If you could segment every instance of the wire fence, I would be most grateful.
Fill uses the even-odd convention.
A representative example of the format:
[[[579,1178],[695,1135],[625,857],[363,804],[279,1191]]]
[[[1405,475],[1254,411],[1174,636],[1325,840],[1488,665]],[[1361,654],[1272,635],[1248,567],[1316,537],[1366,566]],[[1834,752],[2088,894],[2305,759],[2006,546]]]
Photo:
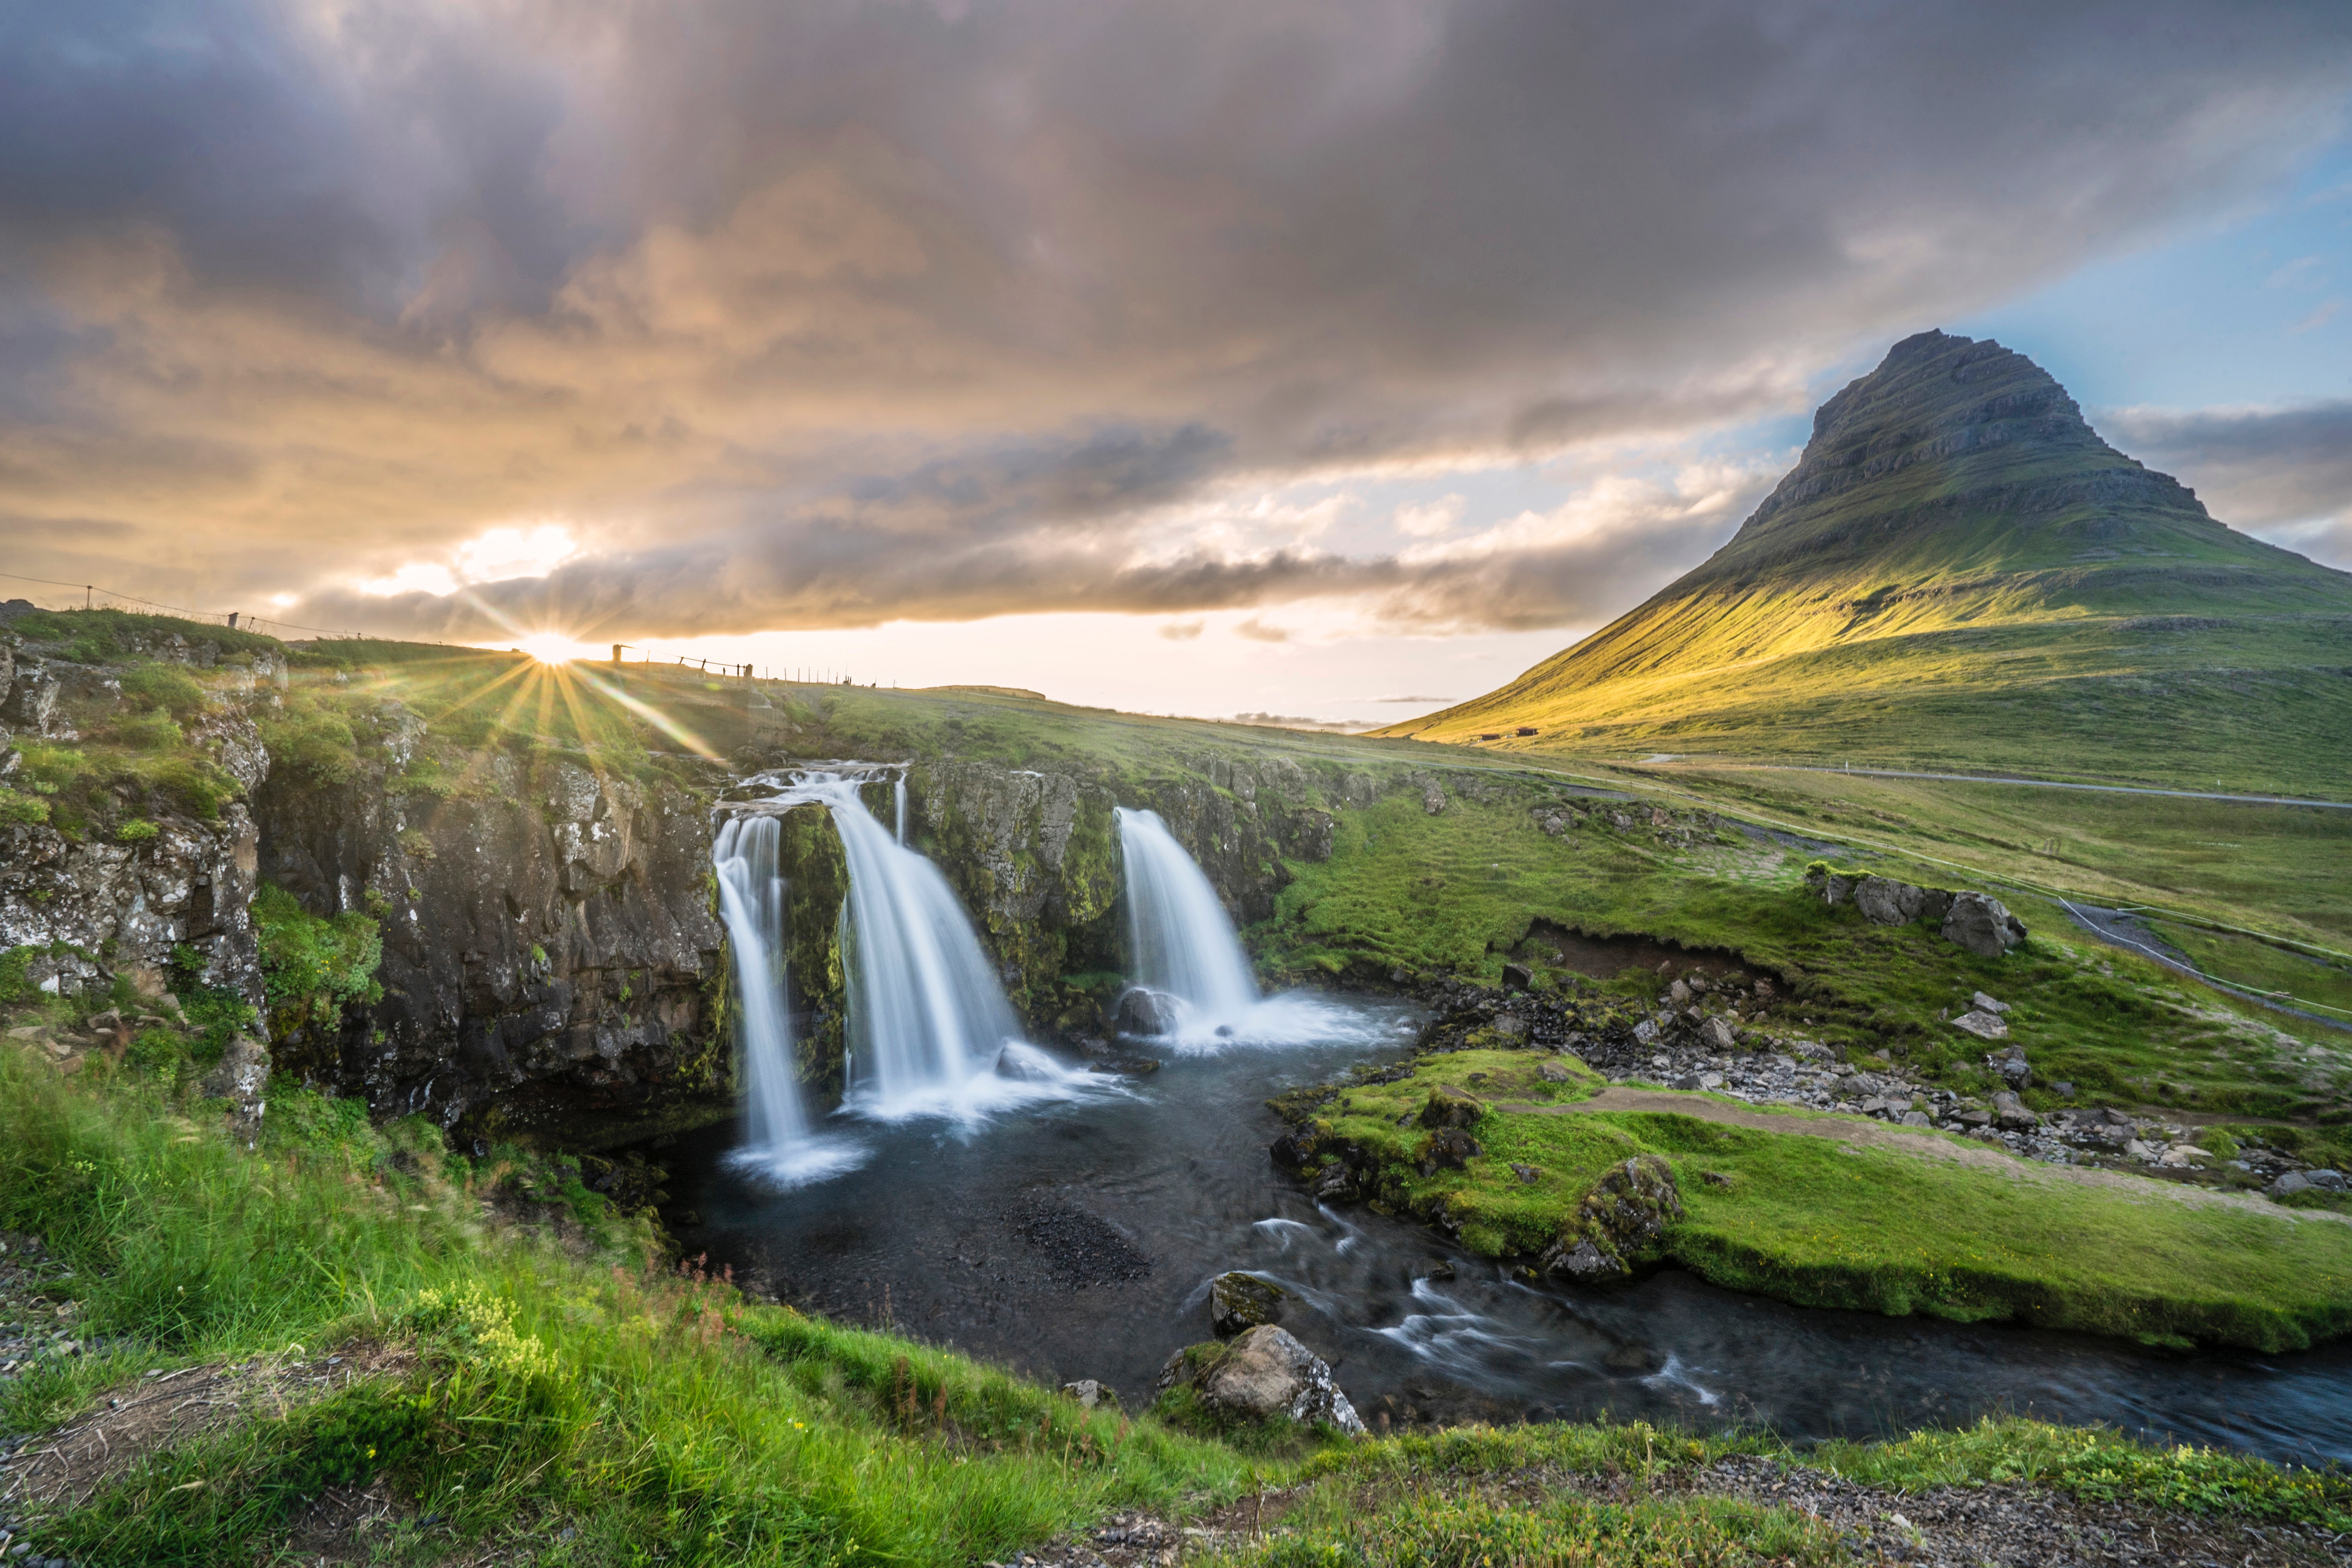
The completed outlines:
[[[0,579],[79,592],[82,604],[37,606],[45,609],[120,609],[134,613],[153,614],[275,637],[281,641],[300,641],[306,637],[346,640],[395,640],[482,652],[478,647],[422,638],[379,639],[375,634],[345,628],[320,628],[244,611],[211,611],[165,604],[102,587],[0,572]],[[611,663],[617,667],[626,662],[659,668],[692,669],[726,678],[813,685],[859,685],[850,672],[824,667],[788,667],[782,669],[697,655],[657,656],[632,645],[613,644]],[[638,653],[639,658],[624,661],[624,653]],[[289,638],[285,633],[303,634]]]

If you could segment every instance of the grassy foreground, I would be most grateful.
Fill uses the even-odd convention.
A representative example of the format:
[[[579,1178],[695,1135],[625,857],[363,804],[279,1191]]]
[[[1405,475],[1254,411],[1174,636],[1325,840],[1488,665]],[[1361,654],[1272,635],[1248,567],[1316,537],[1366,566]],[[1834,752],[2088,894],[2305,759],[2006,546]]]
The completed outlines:
[[[1537,1256],[1559,1234],[1596,1180],[1626,1159],[1654,1154],[1672,1166],[1687,1214],[1664,1226],[1662,1255],[1721,1285],[1807,1305],[1930,1315],[1957,1321],[2012,1320],[2167,1343],[2214,1342],[2269,1351],[2298,1349],[2352,1326],[2352,1225],[2170,1201],[2063,1180],[2060,1173],[1996,1169],[1813,1136],[1712,1123],[1696,1116],[1636,1110],[1549,1114],[1541,1105],[1588,1099],[1598,1079],[1571,1059],[1522,1051],[1473,1049],[1424,1058],[1412,1078],[1349,1089],[1316,1112],[1318,1147],[1367,1155],[1378,1174],[1362,1182],[1391,1211],[1444,1215],[1466,1246],[1488,1257]],[[1427,1133],[1414,1117],[1440,1091],[1471,1094],[1489,1107],[1471,1130],[1487,1157],[1420,1174]],[[1538,1077],[1537,1064],[1573,1066],[1582,1078],[1558,1084]],[[1767,1113],[1791,1124],[1843,1121],[1793,1109]]]
[[[272,1410],[264,1400],[211,1434],[128,1458],[86,1501],[34,1513],[40,1550],[86,1564],[268,1562],[325,1490],[374,1485],[396,1502],[390,1524],[354,1550],[385,1563],[471,1561],[486,1550],[533,1563],[951,1563],[996,1559],[1125,1509],[1195,1519],[1262,1487],[1306,1487],[1310,1504],[1281,1535],[1236,1549],[1264,1561],[1369,1563],[1533,1560],[1610,1563],[1834,1562],[1839,1543],[1797,1510],[1677,1492],[1670,1479],[1733,1454],[1790,1456],[1766,1434],[1701,1436],[1615,1424],[1455,1433],[1347,1445],[1311,1437],[1239,1449],[1141,1417],[1085,1412],[1040,1387],[944,1351],[749,1301],[724,1282],[659,1263],[642,1226],[573,1187],[567,1247],[494,1220],[487,1202],[507,1173],[443,1152],[437,1133],[415,1122],[373,1129],[338,1102],[281,1092],[262,1146],[248,1154],[215,1131],[213,1108],[150,1079],[94,1069],[68,1081],[26,1052],[0,1046],[0,1226],[39,1234],[71,1273],[43,1287],[89,1349],[79,1357],[47,1356],[0,1384],[0,1436],[37,1434],[122,1395],[155,1369],[405,1347],[382,1374]],[[1837,1446],[1816,1458],[1894,1488],[2027,1477],[2088,1496],[2134,1499],[2220,1515],[2352,1525],[2352,1489],[2336,1478],[2197,1449],[2152,1450],[2109,1435],[2008,1422],[1881,1447]],[[1655,1479],[1657,1495],[1592,1504],[1563,1492],[1529,1559],[1526,1519],[1497,1511],[1450,1482],[1538,1464],[1551,1472]]]

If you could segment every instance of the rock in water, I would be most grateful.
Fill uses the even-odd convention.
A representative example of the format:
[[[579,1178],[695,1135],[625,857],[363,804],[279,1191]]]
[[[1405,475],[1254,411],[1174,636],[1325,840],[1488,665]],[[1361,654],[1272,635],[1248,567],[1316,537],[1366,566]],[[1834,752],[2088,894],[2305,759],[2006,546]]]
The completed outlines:
[[[1666,1220],[1682,1218],[1685,1213],[1670,1166],[1655,1154],[1630,1158],[1603,1175],[1581,1199],[1576,1214],[1538,1262],[1545,1271],[1587,1283],[1623,1278],[1632,1271],[1626,1255],[1644,1252],[1661,1238]]]
[[[2025,940],[2028,931],[2000,901],[1983,893],[1965,892],[1957,894],[1942,925],[1942,936],[1980,957],[1998,958]]]
[[[1252,1328],[1236,1339],[1199,1383],[1202,1402],[1224,1414],[1244,1419],[1265,1420],[1279,1415],[1306,1425],[1327,1424],[1351,1436],[1365,1436],[1365,1425],[1336,1382],[1328,1364],[1281,1327],[1268,1324]]]
[[[1176,1021],[1172,999],[1141,986],[1129,988],[1119,998],[1114,1022],[1118,1030],[1133,1036],[1158,1037],[1172,1032]]]
[[[1233,1270],[1216,1277],[1211,1284],[1212,1327],[1220,1338],[1230,1338],[1275,1321],[1289,1293],[1245,1273]]]

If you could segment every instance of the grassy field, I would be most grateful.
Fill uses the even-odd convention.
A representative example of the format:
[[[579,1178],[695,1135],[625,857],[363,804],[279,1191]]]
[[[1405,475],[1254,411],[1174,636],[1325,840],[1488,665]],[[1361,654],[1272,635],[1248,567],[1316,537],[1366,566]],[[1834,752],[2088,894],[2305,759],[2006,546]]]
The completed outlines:
[[[1979,988],[2012,1004],[2012,1036],[2027,1051],[2041,1081],[2073,1080],[2083,1096],[2263,1116],[2316,1117],[2335,1110],[2352,1079],[2352,1037],[2246,1005],[2074,932],[2053,903],[2020,895],[2011,900],[2035,933],[2024,947],[1999,960],[1977,958],[1923,927],[1876,927],[1804,895],[1801,882],[1809,854],[1727,830],[1701,828],[1687,847],[1641,824],[1621,831],[1601,816],[1555,837],[1532,826],[1530,799],[1496,784],[1489,801],[1458,798],[1433,816],[1413,796],[1391,796],[1343,818],[1328,862],[1297,866],[1272,919],[1246,933],[1270,967],[1294,975],[1451,972],[1496,977],[1539,920],[1597,938],[1637,932],[1696,952],[1727,952],[1789,982],[1794,994],[1775,1011],[1776,1025],[1858,1055],[1890,1051],[1910,1070],[1971,1091],[1990,1091],[1979,1043],[1943,1021]],[[1890,873],[1949,884],[1932,864],[1888,855],[1875,858]]]
[[[358,1561],[420,1564],[480,1558],[541,1564],[962,1563],[998,1558],[1127,1509],[1201,1519],[1262,1488],[1308,1487],[1311,1505],[1281,1538],[1236,1549],[1245,1561],[1381,1563],[1479,1560],[1430,1543],[1522,1542],[1529,1521],[1482,1505],[1463,1484],[1540,1464],[1551,1477],[1637,1478],[1657,1494],[1620,1505],[1558,1499],[1544,1539],[1579,1542],[1593,1564],[1832,1561],[1821,1527],[1794,1510],[1680,1494],[1674,1479],[1729,1454],[1791,1456],[1767,1434],[1684,1435],[1637,1425],[1464,1432],[1347,1445],[1307,1437],[1234,1447],[1139,1416],[1086,1413],[1046,1390],[939,1349],[750,1302],[722,1280],[662,1260],[641,1224],[562,1178],[536,1228],[516,1216],[511,1194],[551,1176],[446,1154],[428,1126],[372,1127],[349,1106],[278,1086],[262,1147],[247,1154],[166,1072],[59,1076],[28,1051],[0,1046],[0,1227],[38,1234],[67,1271],[47,1277],[35,1309],[70,1324],[87,1353],[40,1358],[0,1384],[0,1438],[30,1436],[148,1392],[143,1373],[197,1368],[289,1375],[209,1433],[128,1449],[87,1499],[36,1510],[30,1531],[44,1552],[88,1563],[249,1563],[293,1536]],[[1879,1447],[1836,1446],[1826,1458],[1894,1487],[1988,1473],[2237,1517],[2352,1524],[2352,1493],[2341,1480],[2194,1449],[2151,1450],[2112,1436],[2011,1423]],[[320,1496],[363,1488],[387,1510],[375,1534],[319,1543]],[[376,1372],[334,1387],[311,1377],[332,1353]]]
[[[1610,1167],[1637,1156],[1658,1155],[1674,1170],[1687,1215],[1665,1226],[1662,1256],[1724,1286],[1808,1305],[1973,1321],[2012,1320],[2167,1343],[2219,1342],[2266,1351],[2293,1350],[2352,1328],[2352,1225],[2184,1204],[2070,1182],[2026,1165],[2008,1172],[1803,1134],[1723,1125],[1675,1113],[1594,1111],[1561,1115],[1505,1108],[1583,1099],[1596,1080],[1555,1084],[1538,1077],[1536,1053],[1470,1050],[1424,1058],[1412,1079],[1352,1088],[1316,1113],[1318,1145],[1348,1145],[1376,1161],[1379,1175],[1360,1180],[1389,1207],[1423,1215],[1441,1211],[1475,1252],[1531,1259],[1560,1235],[1583,1196]],[[1426,1131],[1411,1119],[1441,1089],[1472,1094],[1488,1108],[1472,1131],[1486,1155],[1463,1169],[1418,1173]],[[1768,1113],[1792,1125],[1834,1120],[1785,1109]]]

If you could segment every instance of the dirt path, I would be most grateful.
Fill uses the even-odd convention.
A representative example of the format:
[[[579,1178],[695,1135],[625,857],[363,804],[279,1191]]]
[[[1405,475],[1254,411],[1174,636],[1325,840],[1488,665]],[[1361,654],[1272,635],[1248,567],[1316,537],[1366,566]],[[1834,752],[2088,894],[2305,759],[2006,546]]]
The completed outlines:
[[[2021,1160],[2001,1150],[1905,1129],[1862,1117],[1774,1112],[1688,1094],[1612,1085],[1581,1102],[1545,1105],[1506,1103],[1496,1108],[1507,1113],[1568,1115],[1601,1111],[1644,1111],[1680,1114],[1712,1122],[1780,1133],[1820,1137],[1849,1144],[1946,1160],[2024,1180],[2051,1181],[2105,1188],[2135,1196],[2231,1209],[2294,1222],[2315,1220],[2344,1225],[2352,1219],[2327,1210],[2291,1210],[2259,1197],[2156,1180],[2119,1172]]]

